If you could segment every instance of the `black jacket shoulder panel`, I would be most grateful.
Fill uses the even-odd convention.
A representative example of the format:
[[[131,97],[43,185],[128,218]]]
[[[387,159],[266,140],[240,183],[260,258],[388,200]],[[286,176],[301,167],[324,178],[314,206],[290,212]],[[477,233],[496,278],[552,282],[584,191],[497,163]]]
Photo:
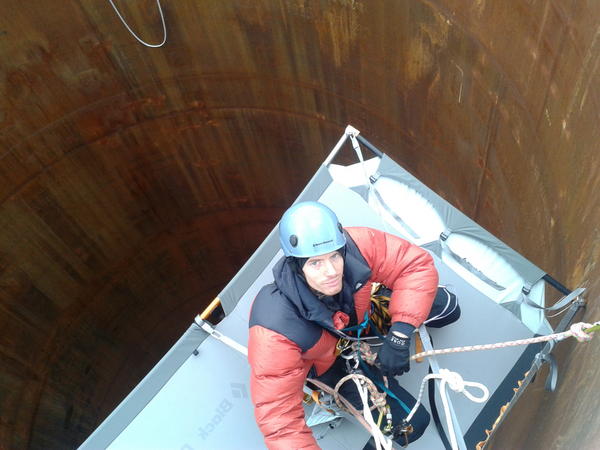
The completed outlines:
[[[269,329],[282,335],[298,345],[301,349],[303,353],[314,346],[321,336],[323,329],[322,327],[302,317],[295,306],[278,288],[273,282],[263,287],[259,292],[253,303],[249,323],[249,327],[257,325]]]

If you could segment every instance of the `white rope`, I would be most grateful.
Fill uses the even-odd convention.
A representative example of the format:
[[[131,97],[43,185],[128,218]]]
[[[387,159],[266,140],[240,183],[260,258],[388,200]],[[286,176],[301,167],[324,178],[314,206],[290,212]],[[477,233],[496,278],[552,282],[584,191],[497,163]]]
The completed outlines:
[[[323,382],[316,379],[309,378],[306,380],[317,386],[320,390],[329,394],[335,399],[335,405],[341,409],[342,411],[346,411],[353,415],[362,427],[363,426],[370,433],[370,426],[363,417],[357,409],[346,399],[333,388]]]
[[[374,439],[377,450],[392,450],[393,441],[384,435],[374,420],[368,403],[368,391],[366,387],[362,385],[360,381],[355,377],[352,378],[356,385],[362,401],[363,403],[363,414],[364,418],[371,428],[370,431]]]
[[[489,391],[487,387],[481,383],[464,381],[462,377],[457,372],[453,372],[447,369],[440,369],[439,374],[429,374],[423,378],[418,398],[412,410],[406,418],[406,422],[410,421],[420,405],[425,385],[428,380],[433,379],[441,379],[440,390],[440,395],[442,399],[448,429],[452,448],[454,450],[458,449],[458,447],[452,419],[447,397],[446,386],[450,387],[453,391],[464,394],[470,400],[477,403],[482,403],[488,400],[489,396]],[[477,388],[482,391],[482,395],[478,398],[465,389],[469,386]]]
[[[134,37],[134,38],[147,47],[156,48],[163,46],[165,44],[167,37],[167,33],[165,21],[163,13],[160,2],[160,0],[156,0],[161,19],[163,30],[164,37],[162,42],[159,44],[150,44],[144,41],[140,38],[137,35],[130,27],[125,20],[113,2],[113,0],[108,0],[117,14],[119,18],[126,28]]]

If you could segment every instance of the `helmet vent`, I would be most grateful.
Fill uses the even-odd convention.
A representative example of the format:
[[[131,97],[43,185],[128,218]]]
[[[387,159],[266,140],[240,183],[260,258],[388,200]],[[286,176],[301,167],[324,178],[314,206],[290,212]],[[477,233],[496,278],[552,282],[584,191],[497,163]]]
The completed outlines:
[[[292,246],[293,247],[297,247],[298,243],[298,237],[295,235],[290,235],[289,240],[289,241]]]

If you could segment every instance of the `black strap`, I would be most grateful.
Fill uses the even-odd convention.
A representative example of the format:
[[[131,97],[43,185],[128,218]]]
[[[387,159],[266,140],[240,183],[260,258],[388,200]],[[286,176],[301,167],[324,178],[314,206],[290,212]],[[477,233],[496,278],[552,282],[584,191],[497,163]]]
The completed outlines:
[[[428,391],[431,414],[433,419],[440,438],[446,450],[451,450],[452,448],[441,422],[435,399],[435,379],[428,379]],[[433,373],[430,365],[429,370],[429,374]]]

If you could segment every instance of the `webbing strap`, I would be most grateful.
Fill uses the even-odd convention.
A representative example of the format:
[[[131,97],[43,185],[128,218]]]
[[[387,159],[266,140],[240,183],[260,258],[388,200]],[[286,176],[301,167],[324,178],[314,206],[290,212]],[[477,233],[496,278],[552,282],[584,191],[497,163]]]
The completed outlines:
[[[360,324],[353,326],[344,328],[339,331],[346,332],[358,331],[358,335],[360,338],[360,333],[366,328],[370,321],[368,315],[368,311],[366,311],[364,320]]]
[[[371,177],[372,184],[371,182],[372,190],[373,194],[374,193],[377,200],[384,210],[394,218],[414,239],[420,239],[420,236],[387,204],[381,195],[373,182]]]
[[[568,295],[564,297],[558,301],[553,305],[549,307],[543,307],[539,305],[534,302],[523,292],[521,296],[521,301],[522,301],[529,306],[542,310],[547,311],[556,311],[565,308],[578,298],[585,290],[585,288],[577,288]]]
[[[445,241],[449,236],[450,232],[447,230],[441,233],[439,241],[443,249],[447,251],[453,259],[470,272],[486,283],[496,290],[500,291],[505,290],[505,287],[495,282],[474,266],[470,262],[453,251]]]
[[[452,448],[450,443],[447,437],[440,418],[439,412],[437,408],[435,397],[435,379],[428,379],[428,393],[431,415],[433,419],[439,436],[446,450],[451,450]],[[429,374],[433,373],[431,366],[429,366]]]

